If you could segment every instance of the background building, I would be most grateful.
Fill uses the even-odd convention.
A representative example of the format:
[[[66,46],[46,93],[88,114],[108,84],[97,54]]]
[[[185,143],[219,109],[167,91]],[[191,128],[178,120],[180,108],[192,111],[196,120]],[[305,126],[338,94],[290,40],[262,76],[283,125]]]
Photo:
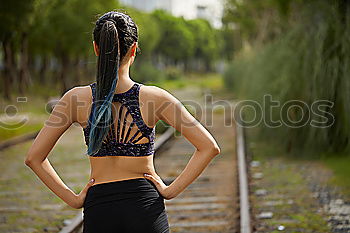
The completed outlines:
[[[126,5],[131,6],[143,11],[150,12],[156,9],[163,9],[175,16],[182,16],[187,19],[203,18],[209,21],[214,27],[218,28],[222,26],[221,20],[223,13],[223,0],[120,0],[120,2]]]

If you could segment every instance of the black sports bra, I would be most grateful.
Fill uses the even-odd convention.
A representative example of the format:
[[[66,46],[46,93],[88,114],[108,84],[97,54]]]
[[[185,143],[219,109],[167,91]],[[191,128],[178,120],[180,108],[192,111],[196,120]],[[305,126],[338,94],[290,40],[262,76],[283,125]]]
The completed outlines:
[[[126,92],[114,94],[113,102],[118,102],[120,106],[117,110],[117,127],[115,127],[114,119],[109,132],[105,139],[102,143],[101,147],[97,153],[91,156],[95,157],[112,156],[133,156],[135,157],[152,155],[154,152],[155,127],[151,128],[146,125],[142,118],[142,117],[139,105],[139,93],[140,87],[144,84],[136,83]],[[89,118],[88,126],[83,129],[86,146],[89,142],[90,123],[91,123],[92,114],[95,104],[95,98],[96,82],[89,84],[92,90],[92,106]],[[143,138],[147,138],[149,142],[143,143],[137,143]]]

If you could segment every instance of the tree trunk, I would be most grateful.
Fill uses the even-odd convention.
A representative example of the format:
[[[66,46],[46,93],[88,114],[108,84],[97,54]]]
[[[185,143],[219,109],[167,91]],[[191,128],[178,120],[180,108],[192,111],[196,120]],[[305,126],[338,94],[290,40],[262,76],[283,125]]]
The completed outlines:
[[[44,85],[46,82],[47,77],[46,76],[48,68],[48,57],[49,56],[45,55],[41,57],[41,65],[39,73],[39,79],[40,83]]]
[[[69,68],[69,57],[66,55],[64,53],[61,57],[61,68],[59,78],[60,79],[59,81],[61,84],[61,93],[63,94],[67,91],[68,87],[67,76],[68,76]]]
[[[10,59],[11,69],[13,74],[13,78],[10,79],[11,85],[13,86],[18,83],[18,70],[16,58],[16,50],[14,40],[15,39],[11,38],[9,44],[10,42],[10,55],[11,53]]]
[[[30,80],[30,76],[28,66],[28,34],[27,32],[23,32],[21,36],[21,42],[20,59],[19,78],[19,92],[20,94],[24,94],[24,90],[29,86]]]
[[[89,71],[88,62],[89,58],[88,55],[85,55],[84,57],[84,61],[82,67],[82,76],[83,76],[81,81],[85,82],[86,81],[91,79],[91,76]]]
[[[82,73],[82,67],[80,66],[80,62],[79,62],[80,60],[78,56],[75,58],[74,58],[73,62],[72,66],[73,64],[73,76],[74,74],[73,83],[74,81],[73,85],[75,85],[79,84],[81,79]]]
[[[211,61],[207,60],[205,60],[204,64],[205,62],[205,72],[211,72],[212,70],[211,63],[212,65]]]
[[[10,100],[11,98],[11,88],[13,80],[16,78],[16,69],[14,65],[14,56],[13,47],[11,44],[11,40],[10,36],[6,36],[2,43],[3,47],[4,60],[3,62],[4,66],[3,79],[4,86],[3,87],[4,94],[4,98]]]

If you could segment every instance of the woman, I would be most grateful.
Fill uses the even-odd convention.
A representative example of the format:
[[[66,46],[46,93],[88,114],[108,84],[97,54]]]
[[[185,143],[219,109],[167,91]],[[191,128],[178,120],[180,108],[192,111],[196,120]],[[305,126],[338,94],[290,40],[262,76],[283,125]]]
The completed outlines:
[[[113,11],[104,14],[97,20],[93,33],[93,47],[98,60],[96,82],[86,86],[75,87],[65,93],[53,110],[47,121],[36,138],[27,154],[25,164],[29,166],[43,182],[50,189],[67,204],[74,208],[84,208],[84,232],[130,232],[134,233],[143,232],[169,232],[168,218],[164,206],[164,199],[172,199],[178,195],[199,176],[209,163],[220,151],[215,139],[210,134],[186,109],[179,100],[166,91],[156,86],[144,85],[132,80],[129,75],[129,70],[134,61],[138,44],[138,30],[136,25],[130,17],[123,13]],[[80,193],[76,194],[64,184],[51,165],[47,157],[52,148],[63,133],[75,122],[79,123],[83,128],[86,143],[88,147],[87,153],[91,164],[91,180]],[[161,178],[155,172],[153,161],[155,125],[159,120],[163,120],[176,129],[195,146],[196,150],[182,173],[169,185],[164,184]]]

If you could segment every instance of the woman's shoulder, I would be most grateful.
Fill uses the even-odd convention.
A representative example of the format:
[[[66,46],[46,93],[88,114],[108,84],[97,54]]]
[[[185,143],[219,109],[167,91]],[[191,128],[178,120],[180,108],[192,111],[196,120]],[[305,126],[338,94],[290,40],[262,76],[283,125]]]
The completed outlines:
[[[154,85],[147,85],[143,84],[143,88],[141,88],[140,93],[140,98],[149,101],[151,101],[157,104],[157,103],[162,104],[165,102],[169,102],[176,103],[180,101],[169,91],[161,87]]]
[[[148,97],[153,98],[161,98],[165,97],[169,95],[172,95],[169,91],[161,87],[154,85],[150,85],[142,84],[143,88],[142,89],[142,94]]]
[[[78,97],[83,98],[91,96],[91,84],[84,84],[86,85],[81,85],[75,86],[68,90],[65,94],[70,95],[76,95]]]
[[[75,86],[71,88],[64,93],[65,98],[69,103],[70,105],[75,106],[88,106],[92,101],[92,91],[89,83],[86,85],[81,85]]]
[[[70,89],[64,94],[67,101],[68,107],[69,105],[71,110],[72,108],[74,111],[72,114],[74,118],[74,121],[78,122],[82,127],[86,127],[86,121],[92,101],[92,91],[89,83],[88,85],[83,85],[75,86]]]

